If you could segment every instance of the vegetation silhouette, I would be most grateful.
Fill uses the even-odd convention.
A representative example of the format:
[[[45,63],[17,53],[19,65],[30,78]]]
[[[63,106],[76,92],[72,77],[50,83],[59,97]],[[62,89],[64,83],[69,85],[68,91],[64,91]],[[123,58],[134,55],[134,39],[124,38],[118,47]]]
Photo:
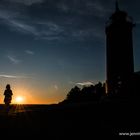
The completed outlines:
[[[4,101],[5,105],[9,106],[11,102],[13,93],[12,92],[10,85],[11,84],[7,84],[6,87],[6,91],[5,89],[4,94],[5,98],[4,96]]]
[[[103,84],[100,82],[94,85],[89,86],[85,86],[81,89],[77,86],[73,87],[68,93],[66,97],[66,99],[63,99],[65,100],[60,103],[78,103],[91,102],[95,101],[96,102],[100,102],[102,98],[106,96],[105,89],[105,84]]]

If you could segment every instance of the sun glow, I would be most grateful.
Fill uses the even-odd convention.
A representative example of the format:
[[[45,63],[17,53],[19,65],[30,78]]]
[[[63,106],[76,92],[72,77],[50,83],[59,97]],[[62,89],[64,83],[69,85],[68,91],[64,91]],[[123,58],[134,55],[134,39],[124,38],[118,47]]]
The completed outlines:
[[[15,102],[19,104],[23,103],[24,101],[24,97],[22,96],[18,96],[15,98]]]

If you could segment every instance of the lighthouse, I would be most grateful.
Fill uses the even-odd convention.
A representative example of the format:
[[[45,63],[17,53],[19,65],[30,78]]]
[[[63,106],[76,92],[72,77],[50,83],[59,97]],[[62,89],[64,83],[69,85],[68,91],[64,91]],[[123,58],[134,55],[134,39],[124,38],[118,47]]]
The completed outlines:
[[[108,94],[116,95],[120,93],[121,89],[123,89],[127,83],[128,80],[134,72],[134,68],[133,51],[133,36],[132,32],[134,25],[132,18],[128,16],[127,12],[123,11],[119,9],[118,1],[116,1],[116,7],[115,11],[110,17],[106,24],[105,32],[106,34],[106,63],[107,91]]]

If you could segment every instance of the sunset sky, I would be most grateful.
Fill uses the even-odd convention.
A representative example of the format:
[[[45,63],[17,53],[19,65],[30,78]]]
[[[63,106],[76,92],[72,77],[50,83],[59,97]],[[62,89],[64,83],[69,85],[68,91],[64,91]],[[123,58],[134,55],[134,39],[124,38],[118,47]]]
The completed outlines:
[[[0,3],[0,103],[3,103],[3,94],[6,84],[10,84],[13,92],[13,104],[15,96],[21,96],[25,98],[24,103],[46,104],[53,103],[57,103],[65,98],[69,90],[76,85],[87,85],[96,83],[99,81],[104,82],[106,78],[105,35],[105,24],[109,17],[115,10],[115,0],[1,0]],[[140,7],[139,9],[140,1],[138,0],[119,0],[120,9],[127,11],[130,16],[132,16],[136,26],[133,31],[134,47],[135,71],[140,70],[140,43],[139,39],[140,35]]]

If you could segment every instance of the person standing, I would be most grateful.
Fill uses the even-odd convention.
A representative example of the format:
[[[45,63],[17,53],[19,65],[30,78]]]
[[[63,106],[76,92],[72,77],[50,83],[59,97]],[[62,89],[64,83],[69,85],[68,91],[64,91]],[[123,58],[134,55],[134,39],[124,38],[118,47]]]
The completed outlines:
[[[5,98],[4,97],[4,102],[6,105],[10,105],[12,98],[13,93],[12,92],[10,85],[11,84],[7,84],[6,86],[6,90],[5,88],[4,94]]]

